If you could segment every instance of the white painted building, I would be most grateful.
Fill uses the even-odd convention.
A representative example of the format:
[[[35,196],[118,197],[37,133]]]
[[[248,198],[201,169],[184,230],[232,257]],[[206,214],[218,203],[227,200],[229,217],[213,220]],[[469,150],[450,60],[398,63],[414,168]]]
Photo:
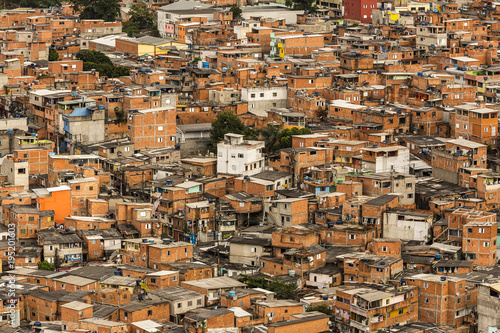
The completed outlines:
[[[372,148],[362,148],[362,154],[363,158],[362,163],[362,169],[376,173],[385,172],[396,172],[409,174],[409,166],[410,157],[409,148],[401,146],[378,147],[374,145]]]
[[[431,214],[401,211],[389,211],[384,213],[383,218],[383,238],[389,238],[400,239],[403,241],[417,240],[415,241],[427,241],[427,236],[430,235],[430,230],[433,220],[433,215]]]
[[[287,86],[270,86],[268,87],[249,87],[241,89],[241,100],[247,102],[248,102],[248,111],[257,110],[269,110],[272,108],[287,108]]]
[[[224,135],[224,140],[217,145],[217,173],[221,174],[225,174],[249,176],[254,175],[263,171],[265,163],[264,159],[263,150],[265,145],[264,141],[244,140],[244,135],[229,133]]]

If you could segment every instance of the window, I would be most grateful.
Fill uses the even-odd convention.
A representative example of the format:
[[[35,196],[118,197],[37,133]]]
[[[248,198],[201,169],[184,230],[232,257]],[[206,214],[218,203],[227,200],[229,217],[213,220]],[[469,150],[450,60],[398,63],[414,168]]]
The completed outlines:
[[[277,93],[275,92],[273,92],[273,97],[277,97]]]
[[[163,142],[163,138],[159,138],[156,140],[160,143]]]
[[[98,250],[95,250],[94,252],[94,256],[98,256]]]
[[[172,276],[172,281],[177,281],[177,275],[173,275],[175,276]]]
[[[149,223],[145,225],[145,229],[151,229],[151,223],[150,225]]]
[[[388,247],[387,246],[383,246],[382,249],[383,252],[387,252],[388,251]]]
[[[163,126],[158,126],[158,130],[161,131],[163,130]]]
[[[428,283],[423,283],[423,288],[426,289],[429,287]]]
[[[354,240],[356,239],[356,235],[352,234],[349,234],[349,239]]]
[[[89,191],[93,191],[93,186],[89,186]]]
[[[78,186],[75,186],[75,190],[78,190],[76,191],[80,190],[80,185],[76,185]]]
[[[148,310],[147,315],[150,316],[152,315],[152,310]]]
[[[485,229],[483,228],[479,228],[478,231],[480,233],[484,233],[485,231]]]
[[[425,297],[424,300],[425,303],[429,303],[429,298]]]
[[[483,242],[483,247],[489,247],[490,245],[490,243],[488,242]]]
[[[256,248],[252,247],[251,250],[251,252],[256,252]]]
[[[156,279],[155,278],[151,278],[151,283],[154,284],[156,283]]]

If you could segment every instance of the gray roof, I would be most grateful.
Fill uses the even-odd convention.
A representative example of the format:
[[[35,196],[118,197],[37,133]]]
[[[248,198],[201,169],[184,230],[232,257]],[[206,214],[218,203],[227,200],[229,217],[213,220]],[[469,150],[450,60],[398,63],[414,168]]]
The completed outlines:
[[[205,279],[190,281],[184,281],[183,284],[195,286],[202,289],[208,289],[206,290],[216,289],[241,288],[245,288],[246,286],[245,284],[238,281],[234,279],[224,276],[209,278]]]
[[[71,274],[77,276],[89,278],[101,281],[110,277],[114,275],[116,268],[112,267],[92,265],[82,267],[71,270]]]
[[[166,11],[184,9],[188,9],[193,10],[194,7],[209,8],[213,7],[212,6],[201,2],[200,1],[196,1],[180,0],[181,1],[174,2],[164,6],[163,6],[157,9],[159,10]]]
[[[185,317],[185,320],[198,321],[202,321],[207,319],[216,317],[228,314],[233,313],[233,312],[226,308],[209,309],[207,308],[199,308],[201,309],[197,309],[190,311],[192,314],[188,316]]]
[[[73,233],[62,233],[58,230],[40,230],[38,234],[43,240],[44,245],[58,244],[71,243],[82,243],[83,241],[79,236]]]
[[[36,289],[29,292],[28,295],[29,295],[36,298],[51,302],[59,300],[64,296],[65,296],[72,293],[65,291],[51,291],[51,292],[40,289]]]
[[[363,205],[368,206],[374,206],[379,207],[384,205],[387,204],[393,200],[393,199],[398,197],[398,195],[386,194],[385,194],[378,197],[363,203]]]
[[[210,123],[201,123],[199,124],[193,124],[177,125],[177,128],[183,132],[191,132],[206,131],[210,131],[212,127],[212,124]]]
[[[204,297],[204,295],[199,293],[182,287],[177,286],[175,287],[171,287],[169,288],[152,291],[149,293],[157,296],[162,299],[169,301],[175,301],[190,300],[195,298]]]
[[[252,178],[256,178],[271,181],[275,181],[282,178],[289,176],[291,176],[291,173],[275,171],[263,171],[259,173],[252,176],[250,177]]]

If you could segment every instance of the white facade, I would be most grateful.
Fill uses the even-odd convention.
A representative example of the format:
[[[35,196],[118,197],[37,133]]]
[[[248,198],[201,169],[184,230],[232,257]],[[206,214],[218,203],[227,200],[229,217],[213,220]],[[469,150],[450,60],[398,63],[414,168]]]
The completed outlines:
[[[226,134],[224,137],[224,141],[219,143],[217,147],[218,154],[217,157],[217,173],[221,174],[225,174],[249,176],[254,175],[263,171],[265,162],[264,159],[263,150],[265,145],[263,141],[257,141],[243,140],[244,135],[234,134]]]
[[[396,172],[409,174],[410,160],[410,155],[408,147],[396,146],[390,146],[392,147],[369,148],[363,148],[363,156],[362,167],[363,169],[377,173],[386,172]]]
[[[385,212],[383,216],[383,238],[389,238],[400,239],[403,241],[417,240],[415,241],[427,241],[427,237],[430,233],[430,229],[432,225],[433,218],[432,214],[410,213],[404,213],[396,211],[392,212]]]
[[[417,49],[427,49],[430,47],[447,47],[447,34],[444,26],[419,26],[416,30],[416,41]]]
[[[241,88],[241,100],[247,102],[248,102],[248,110],[269,110],[272,108],[283,108],[287,107],[287,87],[283,86],[269,86],[271,87]]]
[[[0,169],[2,174],[7,176],[7,182],[13,185],[18,186],[23,186],[26,191],[29,187],[29,163],[26,161],[19,161],[15,162],[12,158],[4,158]]]

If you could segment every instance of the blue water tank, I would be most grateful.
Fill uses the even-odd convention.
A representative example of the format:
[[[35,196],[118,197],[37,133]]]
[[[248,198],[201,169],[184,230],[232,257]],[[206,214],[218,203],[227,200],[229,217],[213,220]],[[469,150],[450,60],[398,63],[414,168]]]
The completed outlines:
[[[230,291],[229,293],[230,297],[234,297],[235,295],[235,291]]]
[[[114,275],[121,276],[122,274],[122,272],[118,270],[119,271],[114,271]]]
[[[41,327],[41,322],[37,322],[39,321],[35,322],[34,321],[34,326],[37,327]]]
[[[418,72],[418,74],[417,72],[418,76],[423,76],[423,72]]]
[[[435,259],[440,259],[441,257],[441,255],[440,254],[436,254],[435,257]]]
[[[203,67],[204,68],[209,68],[209,63],[208,62],[204,62],[202,63]]]
[[[441,281],[446,281],[446,277],[442,276],[444,277],[441,277]]]
[[[323,297],[323,300],[328,300],[328,295],[323,295],[322,299]]]
[[[148,241],[148,239],[142,239],[143,244],[144,243],[147,243]]]

